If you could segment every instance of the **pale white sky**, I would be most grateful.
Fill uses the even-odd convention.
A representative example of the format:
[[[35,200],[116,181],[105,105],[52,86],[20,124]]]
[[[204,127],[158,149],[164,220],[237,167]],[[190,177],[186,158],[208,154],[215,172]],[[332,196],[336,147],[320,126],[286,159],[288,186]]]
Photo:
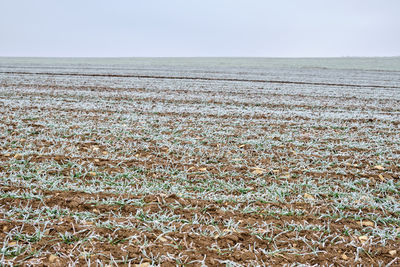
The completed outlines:
[[[313,57],[336,56],[400,56],[400,0],[230,0],[108,0],[0,0],[0,56],[96,56],[100,57],[167,56],[249,56],[272,57]]]

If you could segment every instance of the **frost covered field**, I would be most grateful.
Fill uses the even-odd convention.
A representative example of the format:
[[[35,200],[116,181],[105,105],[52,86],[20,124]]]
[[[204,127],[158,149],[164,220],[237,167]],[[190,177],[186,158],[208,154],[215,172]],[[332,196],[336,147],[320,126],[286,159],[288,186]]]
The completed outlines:
[[[54,59],[0,58],[0,265],[59,265],[126,266],[224,265],[231,266],[284,265],[349,265],[400,266],[400,58],[286,59],[232,59],[214,58],[192,59]]]

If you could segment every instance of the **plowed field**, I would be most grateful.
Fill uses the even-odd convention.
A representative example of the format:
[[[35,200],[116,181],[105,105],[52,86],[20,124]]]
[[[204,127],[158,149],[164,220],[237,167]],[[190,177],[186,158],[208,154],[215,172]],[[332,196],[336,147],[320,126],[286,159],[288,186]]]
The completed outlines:
[[[178,62],[128,66],[103,64],[82,65],[62,62],[58,64],[7,62],[3,58],[0,67],[0,265],[96,266],[205,265],[209,266],[308,265],[333,265],[400,266],[400,71],[353,68],[318,68],[280,65],[241,67],[230,61],[230,67],[213,65],[206,62],[190,67]]]

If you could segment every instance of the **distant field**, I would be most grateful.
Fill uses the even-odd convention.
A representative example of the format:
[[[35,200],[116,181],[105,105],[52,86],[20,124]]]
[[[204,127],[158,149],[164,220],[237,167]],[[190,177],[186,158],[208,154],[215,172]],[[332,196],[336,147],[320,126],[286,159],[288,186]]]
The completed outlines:
[[[0,58],[0,265],[42,265],[144,266],[206,265],[210,266],[307,265],[333,265],[400,266],[400,58],[288,59],[189,59],[48,59]]]

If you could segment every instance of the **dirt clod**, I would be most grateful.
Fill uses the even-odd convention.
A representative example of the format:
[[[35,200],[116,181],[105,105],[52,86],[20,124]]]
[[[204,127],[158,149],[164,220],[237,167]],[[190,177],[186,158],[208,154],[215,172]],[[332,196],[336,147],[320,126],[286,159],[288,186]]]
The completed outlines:
[[[397,250],[390,250],[389,253],[391,256],[395,256],[397,254]]]
[[[53,263],[57,261],[59,258],[59,257],[53,254],[50,254],[48,258],[49,262]]]

